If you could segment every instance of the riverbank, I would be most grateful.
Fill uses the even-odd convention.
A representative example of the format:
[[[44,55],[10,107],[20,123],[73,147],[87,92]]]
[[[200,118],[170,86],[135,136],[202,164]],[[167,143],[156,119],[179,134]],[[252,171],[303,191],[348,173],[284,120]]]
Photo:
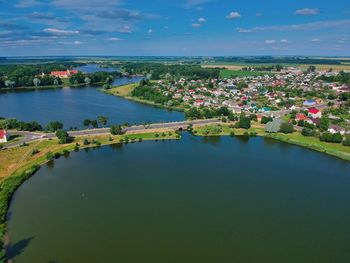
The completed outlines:
[[[296,145],[327,154],[350,162],[350,147],[345,146],[341,145],[343,144],[322,142],[318,138],[312,137],[308,137],[304,136],[299,132],[295,132],[291,134],[275,133],[266,133],[264,126],[258,123],[253,123],[251,128],[247,130],[243,129],[231,128],[229,124],[213,125],[209,125],[198,127],[193,127],[193,131],[194,135],[201,136],[257,136],[274,139],[279,141]]]
[[[110,95],[121,97],[128,100],[136,102],[153,106],[159,108],[175,111],[184,112],[184,108],[180,107],[177,107],[165,106],[161,104],[152,102],[152,101],[145,100],[135,97],[131,95],[132,91],[140,84],[137,83],[131,83],[133,84],[129,84],[120,86],[115,86],[109,89],[100,89],[100,91]]]
[[[58,139],[47,139],[38,141],[31,143],[26,146],[13,148],[0,151],[0,242],[0,263],[5,262],[5,249],[6,245],[5,240],[7,213],[12,196],[18,187],[29,178],[43,165],[53,161],[47,156],[52,156],[53,160],[63,156],[67,157],[70,152],[78,151],[82,149],[95,148],[106,145],[133,143],[141,142],[145,140],[166,140],[181,139],[180,135],[173,130],[169,129],[152,129],[152,131],[133,132],[120,135],[106,135],[84,136],[76,137],[73,143],[65,144],[58,144]]]

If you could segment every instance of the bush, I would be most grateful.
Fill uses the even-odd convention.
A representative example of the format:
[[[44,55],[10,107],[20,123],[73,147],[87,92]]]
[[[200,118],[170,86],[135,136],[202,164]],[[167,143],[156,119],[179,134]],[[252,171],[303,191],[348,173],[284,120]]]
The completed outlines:
[[[285,134],[293,133],[294,129],[293,125],[290,123],[285,122],[281,124],[280,128],[280,132],[284,133]]]
[[[305,126],[302,130],[301,134],[304,136],[314,136],[316,135],[314,130],[306,127]]]
[[[320,140],[326,142],[337,143],[341,143],[343,139],[342,135],[339,133],[337,133],[333,134],[329,132],[327,132],[323,133],[320,137]]]
[[[343,145],[346,146],[350,146],[350,136],[347,136],[343,142]]]
[[[53,153],[52,152],[48,152],[46,155],[46,159],[49,161],[53,160],[55,157]]]
[[[83,144],[84,145],[89,145],[91,143],[86,139],[84,139]]]
[[[239,127],[245,129],[249,129],[251,126],[251,119],[247,117],[243,116],[242,116],[239,121]]]
[[[35,154],[39,153],[39,150],[37,149],[33,149],[31,153],[32,156],[37,155]]]

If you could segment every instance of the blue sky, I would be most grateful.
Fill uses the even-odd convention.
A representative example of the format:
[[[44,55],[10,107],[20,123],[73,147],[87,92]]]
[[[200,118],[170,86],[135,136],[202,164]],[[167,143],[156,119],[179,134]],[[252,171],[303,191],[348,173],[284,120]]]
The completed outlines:
[[[0,0],[0,56],[43,55],[167,55],[204,56],[227,55],[233,56],[252,55],[311,55],[350,56],[350,0],[325,1],[315,0],[249,0],[242,1],[224,0],[10,0]]]

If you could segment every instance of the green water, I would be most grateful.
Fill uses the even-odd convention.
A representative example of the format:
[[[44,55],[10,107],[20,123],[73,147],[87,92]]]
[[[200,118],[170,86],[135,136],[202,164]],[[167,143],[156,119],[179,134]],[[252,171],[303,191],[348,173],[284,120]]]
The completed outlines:
[[[181,141],[147,142],[109,147],[73,153],[68,158],[55,161],[54,166],[45,166],[16,192],[10,208],[8,229],[12,244],[7,254],[17,263],[57,262],[62,263],[119,262],[126,263],[205,262],[272,263],[350,263],[350,167],[349,163],[306,149],[260,138],[246,140],[242,138],[203,138],[186,135]]]

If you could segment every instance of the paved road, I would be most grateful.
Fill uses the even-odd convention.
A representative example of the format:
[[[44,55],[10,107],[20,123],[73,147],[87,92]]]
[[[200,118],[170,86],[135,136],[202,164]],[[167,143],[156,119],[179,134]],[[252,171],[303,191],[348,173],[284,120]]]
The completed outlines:
[[[140,125],[132,126],[124,128],[124,132],[133,131],[145,131],[153,129],[186,129],[190,125],[200,125],[217,124],[222,122],[217,119],[208,119],[206,120],[199,120],[176,122],[162,123],[158,123],[146,125]],[[15,142],[6,144],[3,148],[11,148],[19,146],[24,143],[29,143],[35,141],[52,138],[56,138],[55,133],[40,133],[36,132],[16,131],[8,131],[8,135],[20,135],[24,137],[24,138]],[[73,137],[84,136],[97,135],[101,135],[110,134],[110,128],[96,128],[98,129],[93,129],[74,131],[69,131],[68,134]]]

